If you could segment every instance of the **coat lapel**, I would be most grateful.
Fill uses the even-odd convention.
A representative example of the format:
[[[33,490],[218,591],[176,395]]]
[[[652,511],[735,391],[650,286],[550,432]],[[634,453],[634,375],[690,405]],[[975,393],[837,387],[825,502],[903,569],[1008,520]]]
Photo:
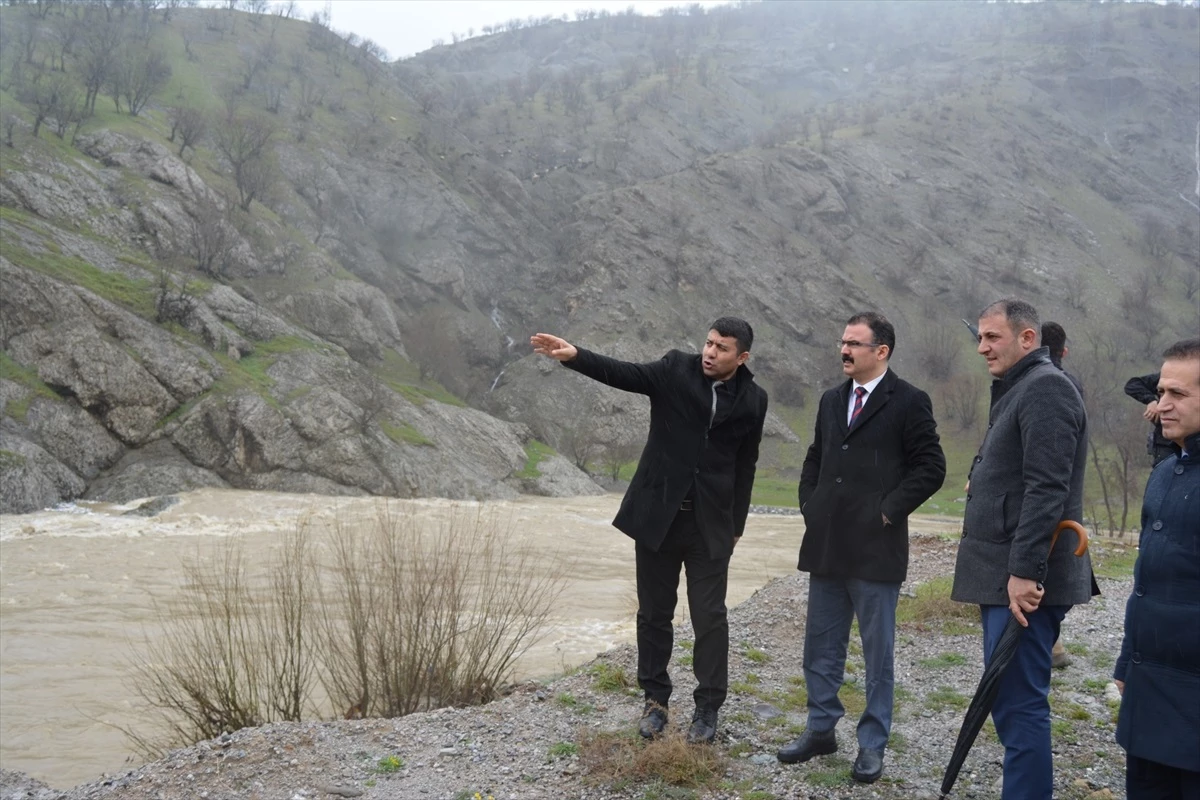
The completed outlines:
[[[838,391],[838,409],[835,417],[837,429],[840,435],[844,438],[848,435],[848,406],[850,393],[853,381],[848,380],[841,385]]]

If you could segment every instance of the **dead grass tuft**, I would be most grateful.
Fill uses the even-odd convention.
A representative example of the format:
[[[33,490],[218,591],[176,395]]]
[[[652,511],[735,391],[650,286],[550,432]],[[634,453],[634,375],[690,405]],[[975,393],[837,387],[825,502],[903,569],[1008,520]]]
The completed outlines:
[[[726,772],[727,760],[724,754],[713,746],[687,744],[682,732],[673,730],[656,740],[644,743],[634,732],[602,732],[585,735],[580,741],[580,758],[590,776],[601,783],[611,783],[627,781],[649,782],[658,781],[674,786],[693,788],[710,788],[716,786]]]

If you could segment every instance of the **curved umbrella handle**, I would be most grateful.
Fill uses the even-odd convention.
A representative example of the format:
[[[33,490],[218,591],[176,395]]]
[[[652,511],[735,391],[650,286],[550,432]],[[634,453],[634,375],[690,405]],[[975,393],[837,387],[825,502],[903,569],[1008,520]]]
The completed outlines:
[[[1057,526],[1052,535],[1051,550],[1052,552],[1061,531],[1066,530],[1072,530],[1078,535],[1079,543],[1074,552],[1075,556],[1080,557],[1087,551],[1089,544],[1089,538],[1086,530],[1080,523],[1073,520],[1063,520]]]

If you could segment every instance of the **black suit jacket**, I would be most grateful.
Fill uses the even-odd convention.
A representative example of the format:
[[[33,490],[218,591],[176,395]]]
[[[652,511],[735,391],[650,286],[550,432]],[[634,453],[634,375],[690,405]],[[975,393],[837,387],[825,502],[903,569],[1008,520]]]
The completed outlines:
[[[905,580],[908,561],[908,516],[943,485],[946,465],[928,395],[900,378],[890,368],[870,395],[852,429],[846,426],[852,380],[824,393],[819,406],[813,440],[803,465],[798,495],[806,526],[797,568],[816,575],[894,582]],[[892,524],[884,526],[881,515],[886,515]]]
[[[767,406],[767,395],[744,365],[738,368],[736,393],[726,415],[709,428],[712,405],[712,381],[703,375],[700,355],[671,350],[659,361],[639,364],[620,361],[578,347],[577,357],[563,366],[618,389],[648,395],[651,403],[650,431],[637,468],[613,525],[641,544],[657,552],[684,498],[691,492],[696,522],[713,559],[729,557],[745,526]]]

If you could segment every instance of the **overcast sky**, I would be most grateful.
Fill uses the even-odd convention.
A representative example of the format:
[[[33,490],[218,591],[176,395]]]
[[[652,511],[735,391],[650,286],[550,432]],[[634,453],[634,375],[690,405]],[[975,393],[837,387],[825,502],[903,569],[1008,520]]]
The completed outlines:
[[[386,48],[391,59],[406,57],[430,48],[435,38],[450,43],[452,32],[464,35],[471,27],[479,34],[482,27],[520,18],[568,15],[573,20],[575,10],[590,9],[617,12],[632,6],[641,14],[653,15],[668,7],[690,5],[692,0],[331,0],[332,26],[335,30],[354,33],[372,40]],[[299,0],[303,18],[308,19],[314,11],[321,11],[325,6],[324,0]],[[716,0],[698,0],[705,6],[719,5]]]

